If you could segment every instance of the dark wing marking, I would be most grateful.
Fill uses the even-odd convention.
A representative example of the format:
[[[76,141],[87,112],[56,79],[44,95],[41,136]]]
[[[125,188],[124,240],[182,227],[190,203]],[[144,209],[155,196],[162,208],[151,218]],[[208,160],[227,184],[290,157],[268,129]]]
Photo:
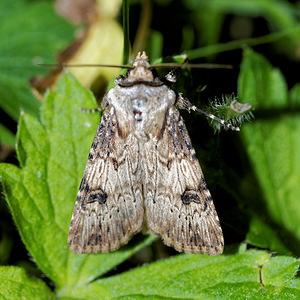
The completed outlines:
[[[146,189],[145,209],[147,226],[150,231],[161,236],[166,244],[175,248],[176,250],[188,253],[203,253],[211,255],[217,255],[223,253],[223,236],[219,221],[209,190],[207,189],[201,168],[197,159],[187,131],[182,119],[175,107],[171,107],[167,113],[166,118],[166,126],[161,139],[154,143],[148,143],[145,149],[145,166],[147,166],[147,161],[151,161],[153,166],[145,167]]]
[[[141,171],[139,163],[140,152],[137,140],[133,135],[129,134],[126,138],[122,138],[119,134],[119,130],[114,108],[111,106],[106,109],[98,128],[90,152],[88,160],[77,197],[70,227],[68,242],[72,251],[76,253],[105,252],[112,251],[118,248],[123,244],[128,242],[129,238],[142,227],[144,214],[141,178]]]

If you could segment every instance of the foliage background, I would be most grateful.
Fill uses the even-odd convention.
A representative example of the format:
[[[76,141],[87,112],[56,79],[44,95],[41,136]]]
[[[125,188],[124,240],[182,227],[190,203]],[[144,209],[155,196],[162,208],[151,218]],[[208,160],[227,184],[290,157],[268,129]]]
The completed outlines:
[[[2,163],[0,169],[3,191],[0,204],[1,224],[0,259],[0,296],[6,299],[76,298],[89,299],[108,298],[170,298],[239,299],[245,295],[250,299],[262,299],[270,297],[281,299],[300,297],[300,284],[297,276],[300,251],[300,86],[299,82],[300,36],[299,22],[300,6],[299,1],[243,0],[130,1],[129,11],[125,2],[115,1],[85,1],[82,7],[79,1],[56,1],[2,0],[0,4],[0,98],[1,114],[0,135]],[[225,236],[225,254],[216,258],[199,255],[180,255],[152,237],[138,235],[126,246],[111,254],[78,256],[69,253],[66,243],[69,222],[78,187],[92,139],[99,121],[99,115],[83,115],[77,107],[94,108],[98,105],[92,95],[81,86],[91,89],[99,102],[112,78],[118,74],[117,70],[95,68],[69,70],[76,78],[59,70],[41,79],[49,70],[36,67],[35,63],[54,63],[58,52],[69,46],[57,59],[71,63],[117,63],[128,62],[123,52],[123,34],[121,25],[129,14],[129,36],[125,35],[125,49],[131,42],[133,55],[144,48],[152,61],[182,61],[182,53],[195,62],[208,62],[232,64],[233,70],[178,70],[175,90],[183,93],[200,108],[213,109],[211,101],[227,94],[237,95],[240,102],[251,103],[255,119],[242,125],[241,133],[222,131],[217,135],[213,135],[214,125],[201,116],[182,112],[214,200]],[[215,112],[221,116],[225,104],[218,107]],[[149,262],[149,266],[135,268]],[[151,263],[170,256],[175,257]]]

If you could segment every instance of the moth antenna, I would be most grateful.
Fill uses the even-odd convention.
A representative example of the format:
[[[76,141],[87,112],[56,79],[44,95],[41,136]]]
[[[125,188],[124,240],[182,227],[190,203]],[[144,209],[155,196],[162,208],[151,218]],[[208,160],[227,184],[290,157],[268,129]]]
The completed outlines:
[[[190,68],[202,68],[211,69],[216,68],[231,69],[233,68],[232,65],[224,64],[212,64],[208,63],[196,64],[176,63],[165,63],[163,64],[159,64],[150,66],[149,69],[164,68],[181,68],[185,67]]]
[[[203,110],[198,108],[190,103],[190,101],[182,96],[182,94],[179,94],[179,96],[177,102],[180,108],[184,108],[188,110],[191,110],[199,112],[212,119],[220,123],[226,127],[232,130],[236,131],[240,131],[240,128],[234,126],[228,122],[222,119],[218,118],[218,117]]]
[[[68,64],[62,63],[60,64],[37,64],[37,66],[42,67],[51,67],[56,68],[81,67],[98,67],[115,68],[122,68],[131,69],[135,68],[133,66],[125,65],[118,65],[100,64]]]
[[[150,70],[160,68],[181,68],[185,67],[192,68],[202,68],[211,69],[216,68],[233,69],[232,65],[222,64],[210,64],[208,63],[198,64],[176,63],[167,63],[163,64],[151,65],[148,69]],[[76,67],[94,67],[115,68],[125,68],[130,70],[135,68],[133,67],[135,66],[127,65],[121,65],[99,64],[73,64],[59,63],[57,64],[36,64],[36,66],[43,67],[61,68]]]

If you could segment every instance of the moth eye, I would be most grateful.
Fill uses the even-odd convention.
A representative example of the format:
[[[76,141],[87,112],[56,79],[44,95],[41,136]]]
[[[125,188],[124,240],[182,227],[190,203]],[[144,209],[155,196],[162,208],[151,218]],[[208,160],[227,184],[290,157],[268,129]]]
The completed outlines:
[[[115,84],[117,85],[121,83],[125,78],[125,76],[121,75],[119,76],[115,79]]]

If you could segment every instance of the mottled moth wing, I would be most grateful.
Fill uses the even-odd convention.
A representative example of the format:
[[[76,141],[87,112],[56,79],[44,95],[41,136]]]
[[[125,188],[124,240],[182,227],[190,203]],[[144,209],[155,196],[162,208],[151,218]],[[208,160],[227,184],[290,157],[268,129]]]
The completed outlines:
[[[166,244],[186,253],[203,253],[213,255],[217,255],[222,253],[224,244],[222,231],[220,226],[219,221],[209,190],[207,189],[201,168],[197,159],[187,131],[182,118],[176,108],[172,105],[166,113],[164,131],[162,137],[156,143],[148,143],[145,148],[145,160],[151,162],[145,168],[147,187],[147,193],[145,201],[145,210],[148,230],[161,236]]]
[[[68,241],[71,249],[74,253],[106,252],[115,250],[128,241],[133,234],[141,229],[144,215],[141,178],[141,171],[139,163],[140,159],[139,147],[135,138],[130,134],[126,139],[120,137],[118,125],[114,107],[108,106],[102,117],[91,148],[88,160],[77,197],[71,222]]]

